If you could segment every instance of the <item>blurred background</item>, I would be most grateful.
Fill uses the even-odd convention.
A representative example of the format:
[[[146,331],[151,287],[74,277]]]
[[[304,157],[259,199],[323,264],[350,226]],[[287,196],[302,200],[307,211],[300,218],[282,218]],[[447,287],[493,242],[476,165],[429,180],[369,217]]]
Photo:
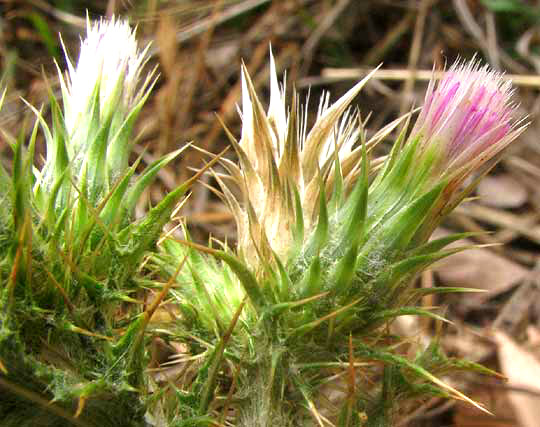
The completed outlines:
[[[502,0],[161,0],[0,0],[0,86],[7,87],[6,101],[0,115],[0,161],[10,170],[11,149],[5,140],[32,126],[33,118],[21,97],[47,112],[47,83],[56,94],[59,90],[55,62],[63,69],[65,60],[59,33],[72,59],[76,60],[87,17],[119,15],[129,17],[142,43],[152,42],[149,69],[158,64],[160,77],[138,123],[134,158],[143,153],[144,165],[190,141],[214,154],[229,144],[216,115],[239,137],[240,64],[244,61],[262,98],[267,102],[270,43],[281,75],[286,71],[288,94],[294,86],[308,103],[313,120],[322,91],[329,90],[334,101],[374,66],[384,65],[354,102],[369,121],[367,127],[370,133],[421,103],[432,70],[475,55],[515,81],[515,101],[532,122],[528,130],[508,149],[502,162],[482,181],[474,197],[457,209],[438,234],[454,231],[489,231],[464,244],[482,245],[452,257],[419,277],[418,286],[463,286],[483,289],[482,293],[427,298],[421,303],[427,307],[437,306],[455,324],[443,327],[430,321],[409,318],[395,326],[419,342],[439,336],[447,353],[473,360],[501,372],[501,378],[464,375],[446,380],[483,404],[495,415],[489,416],[459,402],[434,399],[415,407],[397,424],[402,427],[501,427],[505,426],[538,427],[540,423],[540,199],[540,123],[536,119],[540,111],[540,1]],[[197,242],[212,237],[234,243],[236,230],[230,213],[208,187],[214,185],[210,176],[197,185],[180,213]],[[210,159],[203,151],[192,149],[161,173],[139,211],[156,202]],[[395,135],[379,147],[381,153],[390,147]],[[232,150],[225,155],[234,159]]]

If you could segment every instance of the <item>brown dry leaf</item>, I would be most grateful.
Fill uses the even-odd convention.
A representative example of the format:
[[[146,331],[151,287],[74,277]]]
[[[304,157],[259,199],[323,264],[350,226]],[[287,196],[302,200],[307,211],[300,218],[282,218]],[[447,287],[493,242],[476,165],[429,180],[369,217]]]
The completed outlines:
[[[481,203],[488,206],[503,208],[517,208],[526,203],[528,196],[526,188],[518,181],[508,174],[503,174],[501,175],[484,177],[478,186],[477,193],[480,197]]]
[[[482,293],[469,294],[468,297],[478,302],[483,301],[499,293],[503,292],[526,277],[528,270],[519,264],[495,253],[485,248],[474,248],[455,254],[444,260],[434,267],[434,271],[438,274],[444,284],[450,286],[468,287],[486,290],[488,292]],[[448,246],[452,247],[467,246],[474,244],[470,240],[464,239]]]
[[[524,391],[507,391],[508,397],[515,410],[517,419],[520,421],[520,427],[538,427],[540,420],[540,361],[532,354],[518,345],[504,333],[500,331],[495,331],[495,337],[498,347],[498,354],[502,372],[508,377],[509,381],[508,386],[514,388],[519,388]]]

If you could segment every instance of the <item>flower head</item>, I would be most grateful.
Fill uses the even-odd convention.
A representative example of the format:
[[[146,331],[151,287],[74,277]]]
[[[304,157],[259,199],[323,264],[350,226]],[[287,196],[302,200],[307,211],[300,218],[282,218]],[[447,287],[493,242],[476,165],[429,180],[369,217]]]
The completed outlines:
[[[465,197],[473,190],[475,180],[469,185],[462,185],[469,176],[482,176],[496,163],[502,150],[510,144],[528,125],[517,119],[517,108],[511,99],[513,92],[511,82],[487,65],[482,66],[475,58],[466,63],[458,60],[443,76],[437,84],[433,78],[429,83],[424,104],[407,142],[403,147],[399,143],[386,165],[387,169],[370,189],[370,208],[371,224],[378,225],[377,218],[395,216],[397,224],[405,224],[398,218],[403,214],[406,218],[412,205],[415,213],[412,217],[417,224],[418,228],[404,227],[406,237],[401,249],[406,248],[412,240],[417,243],[426,241],[440,221]],[[399,235],[391,225],[387,225],[386,235]],[[416,203],[425,203],[424,209],[419,209]]]
[[[123,175],[128,165],[132,127],[155,81],[155,69],[141,79],[141,71],[148,58],[149,44],[143,50],[139,49],[134,32],[127,21],[113,18],[109,20],[101,19],[95,23],[87,22],[87,37],[82,41],[77,63],[73,65],[64,47],[68,71],[66,77],[59,71],[64,110],[63,121],[66,135],[66,150],[76,176],[86,174],[85,170],[91,164],[99,163],[99,179],[95,181],[97,187],[106,189],[118,178]]]
[[[284,259],[293,245],[293,231],[301,217],[303,234],[308,237],[317,223],[322,189],[330,196],[338,175],[343,182],[345,193],[352,187],[361,170],[362,147],[359,143],[365,135],[359,112],[349,108],[352,101],[369,79],[371,74],[358,83],[334,103],[330,104],[330,96],[327,92],[321,98],[315,123],[311,129],[307,128],[307,106],[299,105],[295,92],[290,108],[286,102],[284,85],[279,85],[274,60],[270,57],[270,100],[268,110],[264,110],[246,70],[242,70],[242,135],[238,142],[232,139],[239,156],[241,168],[229,163],[225,164],[234,182],[242,194],[240,201],[227,187],[229,181],[222,185],[224,195],[232,209],[238,226],[238,250],[253,267],[272,257],[273,253]],[[394,123],[365,142],[366,147],[372,147],[395,127]],[[335,171],[336,159],[339,163],[340,171]]]
[[[99,109],[101,118],[119,108],[125,113],[139,100],[151,78],[151,74],[142,87],[138,87],[141,69],[147,60],[148,45],[144,50],[139,50],[135,36],[135,32],[130,27],[127,21],[113,19],[103,20],[93,23],[87,22],[87,36],[81,43],[81,48],[77,62],[74,67],[66,53],[66,59],[69,73],[66,84],[61,78],[64,93],[65,117],[66,126],[68,133],[72,134],[83,116],[88,115],[91,108],[94,92],[98,87],[99,93]]]
[[[504,79],[502,74],[492,69],[487,65],[481,66],[480,62],[474,59],[467,63],[458,60],[443,76],[438,85],[431,79],[425,98],[425,102],[411,136],[416,137],[421,133],[423,146],[436,145],[442,150],[444,166],[455,170],[470,163],[478,166],[478,156],[487,159],[492,157],[508,145],[524,128],[516,129],[517,122],[514,118],[516,106],[511,100],[513,92],[511,81]],[[489,155],[480,156],[483,152]]]

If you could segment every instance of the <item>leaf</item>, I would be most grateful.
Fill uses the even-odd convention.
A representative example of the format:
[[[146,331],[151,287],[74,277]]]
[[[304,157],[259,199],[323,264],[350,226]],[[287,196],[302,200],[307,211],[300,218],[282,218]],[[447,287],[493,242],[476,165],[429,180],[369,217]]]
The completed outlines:
[[[131,179],[140,161],[140,156],[120,179],[116,186],[111,191],[113,192],[109,196],[99,215],[104,224],[110,225],[114,223],[118,217],[122,218],[131,212],[125,208],[124,199]]]
[[[308,270],[305,272],[300,284],[301,294],[304,298],[317,294],[321,292],[322,280],[321,265],[321,261],[319,256],[314,256],[312,260]]]
[[[454,233],[438,238],[433,239],[410,252],[410,256],[425,255],[440,251],[447,246],[453,243],[466,238],[471,237],[478,236],[486,233],[483,232],[464,232],[462,233]],[[473,246],[472,242],[468,242],[462,241],[460,246],[466,245],[467,246]]]
[[[470,404],[484,412],[489,413],[485,408],[465,395],[438,378],[420,366],[404,357],[383,351],[374,350],[364,345],[357,343],[358,357],[370,358],[410,370],[413,374],[438,386],[442,391],[447,393],[456,399],[462,400]]]
[[[338,295],[346,294],[354,279],[356,271],[356,263],[358,252],[358,245],[353,244],[341,259],[337,262],[336,266],[331,274],[332,279],[330,283],[334,283],[334,292]]]
[[[428,317],[433,319],[439,321],[452,324],[452,322],[442,316],[425,309],[422,309],[414,307],[402,307],[395,309],[378,311],[375,316],[371,317],[370,321],[388,320],[393,319],[400,316],[407,316],[411,315]]]
[[[201,394],[199,406],[199,414],[203,415],[207,413],[215,391],[221,365],[223,361],[225,349],[228,342],[237,323],[244,306],[245,300],[243,301],[238,308],[227,330],[220,339],[207,362],[208,366],[208,374],[201,391]]]
[[[341,246],[355,245],[362,241],[364,237],[366,219],[367,213],[369,184],[368,175],[369,169],[366,150],[364,143],[362,154],[362,173],[354,187],[352,192],[347,200],[343,209],[339,214],[340,219],[344,224],[342,231],[341,241]]]
[[[131,215],[132,212],[143,191],[150,185],[159,171],[165,166],[177,157],[187,148],[192,144],[188,143],[179,149],[172,152],[153,162],[146,168],[133,186],[128,191],[125,197],[125,201],[123,205],[123,210],[124,214]]]
[[[382,225],[383,229],[380,232],[380,241],[385,242],[385,245],[393,251],[400,250],[405,250],[429,213],[430,210],[438,199],[446,185],[443,180],[430,190],[403,207],[400,211],[397,212]],[[380,242],[375,243],[380,245]]]
[[[117,248],[119,252],[133,261],[142,256],[145,251],[149,249],[151,245],[155,244],[162,229],[169,219],[177,204],[194,182],[203,174],[216,163],[227,150],[226,148],[194,175],[180,186],[165,196],[158,205],[151,209],[143,219],[136,223],[133,223],[124,228],[118,235],[118,240],[121,245]]]
[[[329,238],[329,223],[325,191],[323,183],[321,179],[320,183],[319,202],[319,213],[317,226],[306,245],[305,250],[305,256],[308,258],[315,256],[322,250],[327,243]]]
[[[215,251],[214,254],[217,258],[221,259],[229,265],[239,279],[246,293],[257,310],[266,305],[265,299],[256,278],[246,265],[233,255],[227,253],[223,251]]]
[[[303,246],[304,240],[304,228],[303,211],[300,196],[297,188],[293,185],[293,190],[295,206],[295,224],[292,232],[293,236],[292,246],[289,255],[289,259],[293,259],[300,253]]]

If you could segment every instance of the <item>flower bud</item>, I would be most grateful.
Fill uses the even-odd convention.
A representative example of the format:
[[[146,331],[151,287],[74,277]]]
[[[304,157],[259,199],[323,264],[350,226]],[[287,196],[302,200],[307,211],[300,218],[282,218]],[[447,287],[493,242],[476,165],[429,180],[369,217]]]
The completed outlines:
[[[142,90],[138,85],[141,69],[147,60],[148,45],[143,51],[139,50],[135,36],[127,21],[111,19],[110,21],[104,20],[94,23],[87,22],[87,37],[81,43],[81,48],[75,68],[65,53],[69,71],[64,99],[66,128],[71,136],[79,123],[91,112],[94,91],[98,91],[100,119],[105,119],[106,115],[118,110],[125,113],[135,104],[142,94]]]
[[[442,156],[442,167],[456,169],[471,163],[476,167],[499,152],[515,139],[522,128],[516,132],[515,105],[511,100],[513,92],[511,81],[504,79],[502,74],[492,69],[487,64],[482,67],[479,61],[473,59],[467,63],[458,60],[444,75],[436,87],[433,79],[430,83],[425,98],[425,102],[412,133],[411,138],[421,135],[421,145],[423,150],[432,145],[436,145]]]

